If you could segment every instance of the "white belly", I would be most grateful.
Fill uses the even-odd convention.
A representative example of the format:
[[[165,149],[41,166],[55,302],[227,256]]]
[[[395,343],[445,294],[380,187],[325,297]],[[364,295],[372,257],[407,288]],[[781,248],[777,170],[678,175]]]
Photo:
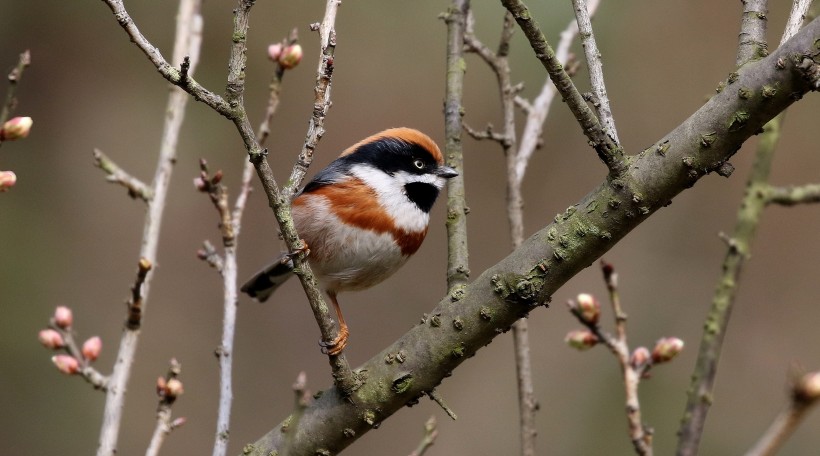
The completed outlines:
[[[408,256],[402,254],[401,250],[389,233],[380,233],[342,224],[334,214],[326,208],[326,201],[322,198],[309,198],[305,205],[293,207],[294,223],[299,234],[307,243],[310,250],[309,261],[323,289],[334,291],[360,290],[371,287],[381,282],[397,271],[407,261]]]

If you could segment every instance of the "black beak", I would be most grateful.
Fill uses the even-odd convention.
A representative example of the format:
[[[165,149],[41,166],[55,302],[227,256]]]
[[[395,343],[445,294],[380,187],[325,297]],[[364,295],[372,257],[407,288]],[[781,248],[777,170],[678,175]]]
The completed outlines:
[[[446,166],[439,166],[434,173],[438,176],[448,179],[453,177],[458,176],[459,173],[454,169],[450,167]]]

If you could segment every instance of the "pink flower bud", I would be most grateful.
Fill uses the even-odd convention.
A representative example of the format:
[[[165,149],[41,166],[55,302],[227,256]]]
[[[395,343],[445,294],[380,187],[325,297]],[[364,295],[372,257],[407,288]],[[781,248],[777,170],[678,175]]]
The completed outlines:
[[[100,337],[94,336],[85,341],[82,347],[82,353],[85,359],[89,361],[95,361],[99,356],[101,352],[102,347],[102,343]]]
[[[573,330],[568,333],[565,338],[565,342],[571,347],[582,351],[594,347],[599,341],[597,336],[589,330]]]
[[[597,324],[600,314],[600,304],[592,294],[582,293],[577,296],[576,314],[585,322],[592,324]]]
[[[297,44],[293,44],[288,46],[283,49],[281,54],[278,59],[278,63],[285,69],[291,69],[295,67],[299,64],[303,57],[303,53],[301,45]]]
[[[171,424],[171,428],[175,429],[180,427],[184,425],[187,421],[188,420],[184,417],[181,417],[174,419]]]
[[[282,53],[284,47],[282,43],[276,43],[269,45],[268,50],[267,49],[269,59],[274,62],[277,62]]]
[[[650,358],[650,354],[649,350],[645,347],[639,347],[634,350],[630,357],[629,363],[631,367],[635,369],[639,369],[646,365]]]
[[[183,394],[184,391],[183,384],[181,381],[175,378],[172,378],[167,380],[165,388],[165,396],[169,398],[175,398]]]
[[[79,370],[79,363],[77,359],[69,355],[63,354],[52,356],[52,361],[60,372],[69,375],[76,374]]]
[[[794,387],[794,398],[805,403],[811,403],[820,398],[820,372],[809,372],[811,373],[804,374],[797,382]]]
[[[157,394],[161,397],[165,395],[165,391],[167,384],[165,377],[159,376],[156,383],[156,388]]]
[[[201,177],[197,177],[193,179],[193,181],[194,185],[197,190],[201,192],[206,192],[208,189],[208,184],[205,179]]]
[[[29,134],[33,123],[32,117],[16,117],[7,121],[3,126],[2,130],[0,130],[0,138],[3,140],[14,140],[26,138]]]
[[[0,171],[0,192],[6,191],[10,188],[15,185],[17,179],[16,174],[12,171]]]
[[[60,333],[52,329],[44,329],[39,332],[38,338],[41,344],[47,348],[52,349],[58,349],[64,347],[65,344],[63,338]]]
[[[55,311],[54,316],[54,322],[59,328],[66,329],[71,327],[73,323],[73,314],[70,308],[63,306],[58,306]]]
[[[681,339],[673,337],[665,337],[658,340],[652,352],[652,361],[657,364],[669,361],[682,351],[684,343]]]

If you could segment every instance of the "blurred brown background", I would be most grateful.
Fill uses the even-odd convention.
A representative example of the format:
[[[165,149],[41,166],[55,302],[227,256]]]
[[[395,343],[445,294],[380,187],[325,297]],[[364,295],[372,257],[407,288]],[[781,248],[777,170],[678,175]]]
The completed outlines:
[[[145,206],[130,199],[92,166],[91,150],[98,146],[138,178],[152,179],[168,86],[124,34],[103,2],[4,0],[0,6],[0,71],[10,70],[22,49],[31,48],[33,61],[20,86],[18,115],[31,115],[35,122],[29,139],[0,148],[0,169],[16,171],[19,184],[0,197],[0,454],[91,454],[96,448],[104,397],[80,379],[59,375],[35,337],[58,304],[72,306],[80,336],[101,335],[105,346],[97,368],[109,372],[124,317],[123,303],[134,277]],[[234,194],[245,155],[233,126],[201,104],[190,102],[161,237],[159,258],[136,363],[130,385],[118,454],[142,454],[154,427],[155,381],[173,356],[181,361],[186,392],[173,410],[189,422],[166,441],[164,454],[210,454],[215,427],[218,369],[214,354],[221,331],[221,283],[216,273],[194,256],[204,238],[218,241],[217,216],[209,201],[191,186],[200,156],[225,172],[227,185]],[[749,448],[784,404],[786,373],[793,362],[820,369],[818,274],[820,207],[768,208],[742,282],[701,453],[735,454]],[[716,233],[731,230],[755,143],[752,139],[732,161],[738,169],[730,179],[709,176],[638,228],[605,257],[618,267],[633,346],[653,344],[659,336],[682,336],[688,347],[676,362],[657,369],[641,389],[645,421],[654,427],[657,454],[671,454],[702,326],[725,250]],[[698,108],[733,67],[741,3],[693,0],[625,2],[605,0],[594,23],[621,140],[632,154],[653,143]],[[337,23],[338,40],[331,109],[314,166],[318,170],[354,141],[384,128],[404,125],[419,128],[443,143],[445,25],[437,17],[448,1],[348,1],[341,6]],[[577,276],[555,295],[552,309],[539,309],[530,317],[536,394],[543,408],[537,417],[539,454],[632,455],[623,414],[622,388],[616,363],[603,348],[579,354],[563,344],[564,333],[577,326],[562,303],[580,291],[605,294],[597,266]],[[241,298],[235,354],[235,399],[231,432],[232,455],[279,423],[292,409],[291,384],[300,370],[306,370],[310,389],[325,389],[331,382],[327,363],[316,345],[319,333],[297,281],[290,282],[265,306]],[[439,390],[460,418],[453,423],[429,400],[397,414],[347,450],[351,455],[406,455],[417,445],[427,416],[436,414],[441,432],[430,455],[498,455],[518,452],[517,408],[511,336],[506,333],[456,371]],[[272,165],[283,180],[302,142],[310,113],[318,37],[306,27],[323,16],[324,2],[263,1],[252,11],[246,100],[255,125],[264,111],[270,65],[265,47],[298,26],[306,52],[302,66],[288,73],[270,144]],[[418,321],[445,292],[444,205],[437,205],[426,245],[399,273],[375,289],[342,296],[352,335],[347,355],[353,365],[363,362]],[[529,235],[596,185],[606,173],[563,104],[555,102],[546,128],[545,145],[531,162],[525,185],[527,231]],[[472,269],[476,275],[509,252],[504,199],[503,158],[496,144],[467,141],[465,154]],[[790,109],[772,180],[779,184],[818,182],[820,159],[817,133],[820,98],[810,95]],[[206,1],[204,48],[196,79],[218,93],[224,86],[233,1]],[[239,243],[241,280],[280,251],[272,214],[258,190],[251,197]],[[500,120],[494,76],[474,55],[469,57],[465,91],[466,121],[478,128]],[[171,50],[176,1],[129,1],[126,5],[146,36],[168,56]],[[513,43],[513,79],[525,81],[527,98],[537,94],[545,75],[519,31]],[[553,44],[572,16],[569,1],[530,2],[534,13]],[[504,12],[498,2],[475,2],[478,35],[494,47]],[[814,454],[819,443],[820,413],[813,413],[784,449],[786,455]],[[770,1],[770,44],[778,42],[790,1]],[[575,81],[585,91],[587,73],[582,69]]]

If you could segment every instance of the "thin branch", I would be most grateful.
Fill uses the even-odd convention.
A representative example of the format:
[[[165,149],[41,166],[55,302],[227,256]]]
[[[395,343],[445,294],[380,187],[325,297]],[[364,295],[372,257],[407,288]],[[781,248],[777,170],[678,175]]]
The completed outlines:
[[[737,220],[733,233],[729,238],[727,251],[706,321],[705,331],[702,336],[698,356],[691,380],[686,406],[678,433],[678,443],[676,452],[677,456],[693,456],[697,454],[707,415],[713,400],[713,393],[719,359],[735,299],[742,269],[750,254],[751,244],[755,236],[766,201],[765,194],[770,187],[768,182],[775,150],[780,136],[780,128],[785,114],[781,113],[763,127],[763,133],[760,137],[752,170],[748,179],[746,192],[738,210]],[[807,6],[795,4],[790,14],[789,24],[797,17],[803,17]],[[785,33],[781,43],[781,49],[792,36]]]
[[[206,262],[222,276],[224,276],[223,270],[224,268],[224,261],[222,257],[210,241],[206,240],[203,243],[203,247],[197,251],[197,257]]]
[[[176,400],[183,392],[183,387],[182,383],[178,378],[181,372],[181,365],[173,358],[168,373],[163,377],[159,377],[157,384],[157,393],[159,397],[157,412],[157,420],[154,432],[148,448],[146,452],[146,456],[158,456],[160,449],[166,438],[171,432],[185,424],[186,420],[184,417],[172,420],[172,407]]]
[[[766,193],[766,204],[776,204],[784,206],[792,206],[802,204],[816,203],[820,202],[820,184],[808,184],[803,186],[791,187],[770,187]]]
[[[516,159],[515,173],[518,180],[522,181],[531,157],[540,144],[544,124],[556,92],[555,84],[547,77],[538,96],[534,99],[528,112],[526,122],[522,132]],[[565,67],[569,68],[571,55],[569,51],[570,46],[579,32],[577,21],[571,21],[565,30],[561,33],[559,42],[555,52],[557,60]],[[590,16],[594,15],[600,2],[599,0],[590,0],[587,5]]]
[[[224,295],[223,326],[221,342],[216,352],[220,365],[220,393],[215,441],[213,451],[213,456],[221,456],[227,453],[230,431],[230,418],[233,394],[232,383],[232,362],[237,313],[237,260],[238,238],[241,228],[241,221],[250,190],[254,168],[252,162],[246,161],[243,171],[240,188],[233,211],[229,211],[227,192],[218,181],[214,186],[208,178],[207,168],[202,164],[204,174],[200,177],[220,215],[223,234],[224,261],[214,250],[212,245],[210,249],[213,253],[209,254],[206,243],[204,258],[210,262],[214,259],[218,260],[218,269],[222,275]],[[270,123],[278,105],[281,83],[286,68],[277,62],[269,88],[268,104],[265,115],[257,131],[257,137],[261,147],[269,136],[270,130]],[[288,41],[289,46],[297,43],[297,32],[294,28]]]
[[[167,81],[183,89],[197,100],[204,103],[225,117],[232,118],[236,115],[228,102],[218,95],[204,88],[191,77],[193,71],[189,69],[187,78],[183,81],[179,70],[166,61],[159,50],[149,42],[139,30],[133,20],[125,9],[123,0],[103,0],[112,11],[116,19],[126,32],[133,42],[148,58]],[[179,60],[177,64],[181,64],[183,60]]]
[[[95,148],[93,152],[94,164],[107,174],[106,179],[109,182],[119,184],[128,190],[128,195],[132,198],[136,199],[138,198],[145,202],[150,201],[153,196],[153,192],[150,186],[120,168],[116,163],[100,150]]]
[[[812,0],[793,0],[792,5],[791,12],[789,16],[781,39],[781,44],[796,34],[799,29],[802,25],[808,13],[808,10],[812,3]]]
[[[152,187],[154,196],[148,203],[148,212],[146,216],[140,252],[140,270],[156,262],[160,228],[167,197],[169,182],[177,154],[176,147],[188,97],[180,90],[171,87],[165,114],[165,122],[157,166]],[[139,315],[134,313],[134,307],[130,305],[126,325],[123,332],[107,392],[97,456],[111,456],[115,454],[128,382],[137,347],[139,335],[139,319],[144,315],[151,277],[147,270],[140,288],[140,300]],[[182,0],[180,4],[176,28],[184,27],[190,33],[186,36],[176,38],[174,56],[189,55],[189,75],[193,74],[198,58],[201,40],[197,38],[202,21],[198,19],[201,0]],[[106,0],[120,23],[140,46],[150,58],[161,57],[158,50],[152,46],[142,37],[118,0]],[[166,63],[162,67],[167,73],[171,66]],[[151,48],[142,48],[146,45]]]
[[[516,148],[515,107],[523,107],[528,116],[525,130],[537,140],[541,132],[549,104],[533,106],[517,95],[518,90],[512,87],[508,57],[509,43],[514,31],[514,19],[509,12],[505,15],[497,54],[475,36],[473,15],[469,14],[464,40],[467,49],[478,54],[492,70],[497,78],[504,122],[503,133],[496,133],[490,123],[483,132],[476,131],[465,124],[465,129],[475,140],[492,139],[502,146],[507,166],[507,212],[510,229],[510,237],[513,250],[520,246],[524,238],[522,182],[523,172],[538,142],[526,145],[532,149]],[[535,416],[539,406],[534,394],[527,320],[522,318],[512,326],[519,400],[521,456],[531,456],[535,454],[535,439],[536,435]],[[562,36],[559,48],[563,48],[563,64],[568,56],[567,50],[575,34]],[[548,78],[544,86],[544,91],[553,86]],[[537,108],[543,111],[536,113],[532,110]],[[521,156],[522,152],[527,154],[522,160]],[[537,103],[544,103],[541,98]],[[598,7],[596,1],[593,7]]]
[[[9,119],[17,104],[16,95],[17,85],[18,85],[26,68],[30,65],[31,61],[30,50],[26,50],[19,55],[18,63],[8,75],[8,81],[9,85],[7,89],[5,101],[0,112],[0,127]],[[2,144],[2,139],[0,139],[0,144]]]
[[[738,37],[739,41],[736,62],[738,67],[750,61],[764,57],[769,54],[766,39],[766,35],[768,8],[768,0],[742,0],[743,8],[741,24],[741,29]]]
[[[558,59],[555,52],[549,44],[539,26],[532,16],[525,4],[519,0],[501,0],[502,4],[510,11],[529,41],[536,55],[547,71],[552,81],[572,112],[581,127],[583,132],[597,152],[600,158],[607,166],[612,174],[616,176],[626,171],[627,166],[623,151],[617,143],[606,134],[598,119],[587,104]]]
[[[486,125],[485,129],[480,131],[472,128],[468,124],[464,123],[463,126],[464,130],[475,140],[491,140],[496,142],[503,146],[507,144],[514,144],[514,138],[512,139],[505,134],[495,132],[493,125],[489,123]]]
[[[747,452],[746,456],[774,456],[796,429],[816,403],[820,394],[820,373],[813,372],[804,375],[793,384],[789,403],[787,408],[778,415],[767,430],[760,438],[753,448]]]
[[[605,86],[602,67],[601,55],[595,39],[591,23],[591,15],[587,0],[573,0],[573,6],[581,35],[581,39],[589,69],[589,75],[592,88],[600,104],[596,107],[605,132],[613,139],[616,144],[620,143]]]
[[[640,381],[653,365],[653,361],[647,349],[642,347],[635,350],[636,354],[631,356],[627,338],[626,323],[628,318],[622,309],[619,296],[617,274],[611,264],[601,261],[600,264],[607,287],[612,308],[616,332],[615,337],[602,330],[598,323],[600,312],[600,305],[593,296],[586,294],[578,295],[578,302],[570,300],[568,305],[573,315],[594,334],[597,340],[603,343],[613,353],[621,369],[625,394],[625,408],[627,416],[629,437],[637,454],[644,456],[649,456],[653,455],[652,440],[652,431],[643,424],[638,392]]]
[[[330,107],[331,79],[334,68],[334,59],[336,44],[335,22],[339,4],[342,0],[328,0],[323,20],[318,26],[320,38],[320,58],[317,69],[314,90],[315,99],[313,111],[309,124],[304,144],[291,173],[288,183],[283,192],[286,198],[290,199],[298,190],[313,159],[313,153],[324,132],[324,119]]]
[[[466,67],[464,56],[464,37],[468,11],[470,6],[469,0],[453,0],[447,12],[442,15],[447,27],[446,81],[445,96],[445,139],[444,154],[447,165],[458,171],[459,175],[449,179],[447,187],[447,220],[448,254],[447,277],[448,292],[455,296],[468,281],[470,276],[467,230],[467,213],[464,172],[464,160],[462,148],[463,110],[462,100],[463,94],[463,80]]]
[[[424,426],[424,435],[418,446],[409,456],[423,456],[426,451],[433,445],[438,434],[435,416],[431,416],[426,422]]]
[[[322,340],[326,342],[334,340],[338,332],[332,317],[319,289],[317,281],[306,259],[306,251],[304,242],[296,232],[291,213],[290,199],[296,190],[312,160],[313,150],[324,131],[323,126],[324,118],[330,105],[330,88],[336,43],[335,18],[341,0],[327,0],[324,17],[321,24],[311,26],[320,32],[320,61],[318,65],[316,84],[314,88],[314,108],[306,137],[305,145],[294,166],[286,188],[280,192],[273,178],[272,172],[263,154],[258,157],[251,154],[251,160],[255,166],[280,227],[280,232],[290,251],[294,262],[294,271],[304,288],[322,336]],[[347,360],[343,353],[336,355],[328,353],[335,383],[344,394],[349,394],[359,387],[361,379],[351,370]]]
[[[432,390],[426,392],[429,398],[438,404],[452,420],[457,420],[457,416],[455,412],[444,402],[443,398],[439,395],[435,389],[430,389]]]

